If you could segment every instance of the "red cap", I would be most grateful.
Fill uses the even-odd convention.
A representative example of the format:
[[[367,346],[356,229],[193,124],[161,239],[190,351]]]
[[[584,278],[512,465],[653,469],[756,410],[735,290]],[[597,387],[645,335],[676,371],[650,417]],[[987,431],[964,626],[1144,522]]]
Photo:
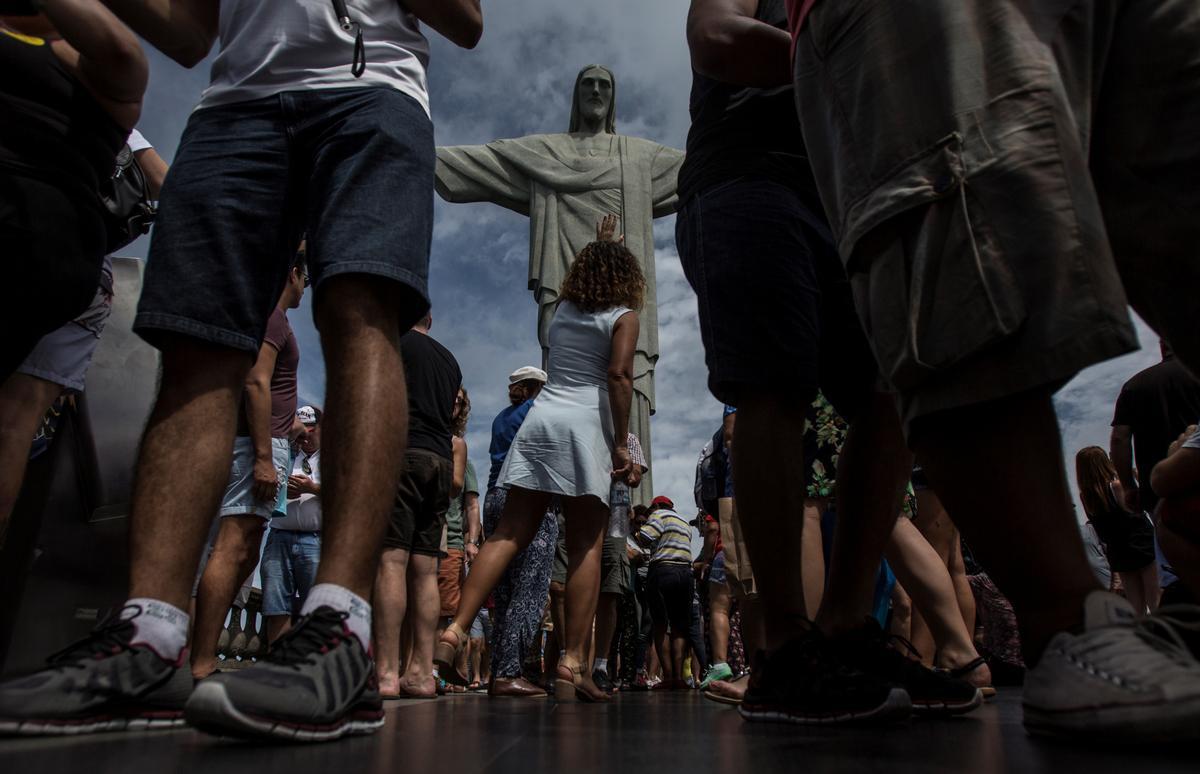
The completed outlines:
[[[650,508],[653,509],[660,507],[665,507],[674,511],[674,504],[667,496],[656,496],[650,503]]]

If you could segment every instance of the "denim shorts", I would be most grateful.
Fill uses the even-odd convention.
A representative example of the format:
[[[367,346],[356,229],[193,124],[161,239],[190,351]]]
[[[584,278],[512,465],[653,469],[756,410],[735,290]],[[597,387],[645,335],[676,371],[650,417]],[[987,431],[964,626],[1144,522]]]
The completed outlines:
[[[492,623],[490,613],[486,607],[480,609],[472,623],[468,636],[473,639],[484,639],[490,642],[492,630]]]
[[[428,309],[427,279],[433,217],[434,144],[432,122],[414,98],[386,87],[284,92],[262,99],[193,111],[163,188],[134,330],[155,345],[161,333],[177,333],[257,355],[269,316],[277,303],[302,234],[306,235],[308,270],[320,304],[322,282],[333,276],[349,273],[374,275],[401,283],[408,290],[399,321],[404,331]]]
[[[240,436],[234,440],[233,456],[229,481],[218,513],[223,516],[255,515],[269,521],[277,506],[278,492],[269,500],[257,500],[253,493],[254,446],[250,437]],[[288,440],[284,438],[272,438],[272,457],[279,487],[285,487],[291,468],[291,454]]]
[[[725,556],[722,549],[715,554],[710,566],[708,578],[708,582],[714,584],[721,586],[725,585],[727,578],[725,568]]]
[[[321,552],[321,533],[273,529],[269,531],[261,562],[263,605],[262,613],[266,616],[297,615],[310,589],[314,585]]]
[[[695,193],[681,206],[676,223],[676,241],[686,277],[697,295],[699,318],[711,393],[721,402],[737,407],[739,391],[747,387],[786,390],[803,406],[811,402],[819,387],[844,417],[852,417],[865,402],[878,382],[876,366],[854,309],[852,296],[823,216],[793,188],[771,180],[747,177],[709,186]]]

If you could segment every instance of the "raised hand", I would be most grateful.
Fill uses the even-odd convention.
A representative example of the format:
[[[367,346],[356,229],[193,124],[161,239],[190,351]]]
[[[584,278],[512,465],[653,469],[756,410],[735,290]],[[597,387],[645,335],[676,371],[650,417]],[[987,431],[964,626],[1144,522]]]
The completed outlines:
[[[596,227],[596,241],[613,241],[617,230],[618,218],[615,214],[606,214]],[[623,234],[615,239],[618,243],[623,243],[624,236]]]

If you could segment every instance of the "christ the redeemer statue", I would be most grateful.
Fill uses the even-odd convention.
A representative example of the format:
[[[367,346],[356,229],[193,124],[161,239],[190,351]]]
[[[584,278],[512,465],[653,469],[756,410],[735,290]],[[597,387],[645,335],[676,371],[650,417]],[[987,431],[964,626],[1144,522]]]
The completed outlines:
[[[677,175],[685,154],[681,151],[642,139],[616,134],[615,127],[616,86],[612,71],[599,65],[584,66],[576,79],[568,132],[497,140],[484,145],[437,148],[436,191],[449,202],[493,202],[530,218],[530,253],[528,286],[539,306],[538,336],[545,356],[548,349],[548,331],[561,285],[574,256],[595,237],[597,222],[608,212],[619,215],[626,247],[640,260],[647,284],[645,303],[640,315],[641,331],[634,363],[634,394],[629,429],[641,440],[648,462],[651,458],[650,417],[654,410],[654,371],[659,355],[654,255],[653,220],[676,210]],[[646,502],[655,494],[649,472],[634,496],[634,502]]]

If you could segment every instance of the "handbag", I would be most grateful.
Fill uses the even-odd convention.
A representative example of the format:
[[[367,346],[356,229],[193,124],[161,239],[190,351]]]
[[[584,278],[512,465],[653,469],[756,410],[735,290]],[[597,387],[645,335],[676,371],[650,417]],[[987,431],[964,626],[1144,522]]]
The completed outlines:
[[[105,254],[111,254],[148,232],[157,214],[157,208],[150,198],[145,174],[127,143],[117,155],[113,175],[100,184],[100,197],[105,209],[104,217],[107,241]]]

